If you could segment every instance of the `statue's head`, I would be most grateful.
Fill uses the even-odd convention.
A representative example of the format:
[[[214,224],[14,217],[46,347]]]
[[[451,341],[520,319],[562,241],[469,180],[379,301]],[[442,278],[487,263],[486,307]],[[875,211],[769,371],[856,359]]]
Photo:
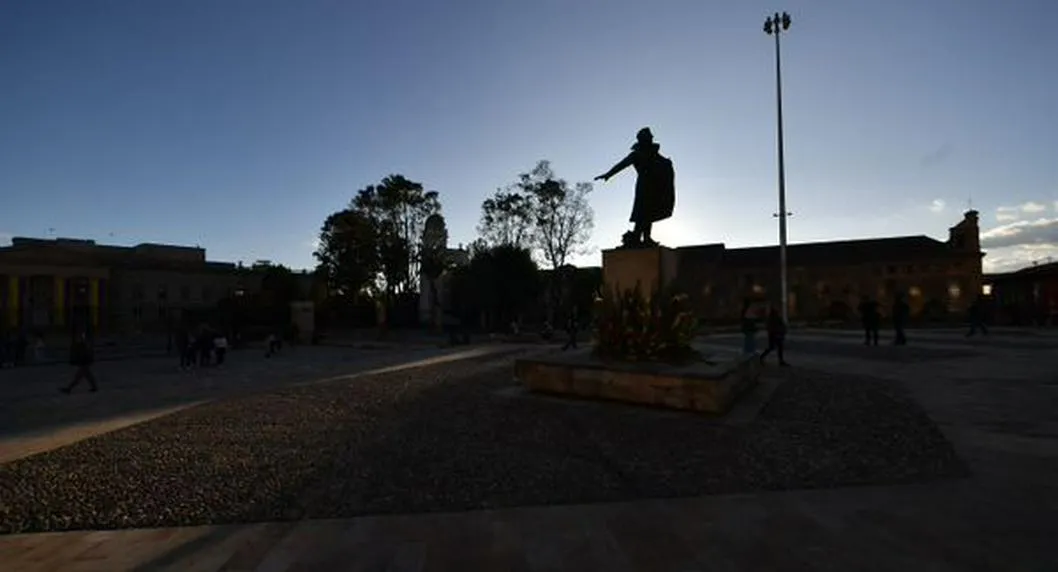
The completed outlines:
[[[633,150],[652,150],[656,151],[659,150],[659,145],[653,142],[653,135],[649,127],[644,127],[637,132],[636,138],[636,142],[632,147]]]

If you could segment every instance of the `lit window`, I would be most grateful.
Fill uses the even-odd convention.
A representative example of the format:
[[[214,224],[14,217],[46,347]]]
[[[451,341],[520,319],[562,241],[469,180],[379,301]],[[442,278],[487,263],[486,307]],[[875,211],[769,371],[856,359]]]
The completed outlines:
[[[949,287],[948,292],[951,298],[959,298],[961,294],[961,289],[959,285],[953,282]]]
[[[982,285],[982,294],[986,296],[988,296],[992,295],[993,288],[993,284],[986,284]]]
[[[922,293],[920,288],[916,286],[909,288],[909,295],[912,297],[919,297],[923,294]]]
[[[753,286],[752,291],[756,294],[762,294],[764,291],[764,287],[758,284]]]

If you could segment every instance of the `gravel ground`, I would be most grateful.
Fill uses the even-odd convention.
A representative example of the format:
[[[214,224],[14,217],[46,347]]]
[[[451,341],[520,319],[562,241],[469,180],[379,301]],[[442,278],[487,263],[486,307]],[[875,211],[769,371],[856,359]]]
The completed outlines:
[[[965,469],[935,426],[899,388],[885,382],[792,370],[752,425],[724,425],[699,416],[611,405],[571,406],[560,401],[505,397],[495,392],[511,383],[511,358],[481,359],[372,376],[349,383],[310,386],[212,403],[0,467],[0,533],[188,525],[349,516],[371,513],[447,511],[520,505],[586,502],[790,488],[902,482],[965,474]]]

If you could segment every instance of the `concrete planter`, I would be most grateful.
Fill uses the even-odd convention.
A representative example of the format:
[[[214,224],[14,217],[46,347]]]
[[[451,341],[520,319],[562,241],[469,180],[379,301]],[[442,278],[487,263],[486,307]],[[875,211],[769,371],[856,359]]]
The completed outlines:
[[[760,374],[760,366],[754,357],[738,358],[718,363],[698,362],[680,366],[652,363],[606,361],[593,357],[588,350],[517,360],[515,364],[515,377],[531,391],[593,399],[601,399],[717,414],[725,414],[737,398],[755,386]]]

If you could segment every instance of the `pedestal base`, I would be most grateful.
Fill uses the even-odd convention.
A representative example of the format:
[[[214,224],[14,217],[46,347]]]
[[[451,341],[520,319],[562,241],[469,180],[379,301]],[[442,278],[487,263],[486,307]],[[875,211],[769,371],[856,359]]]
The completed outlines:
[[[663,290],[675,279],[677,271],[677,255],[675,250],[661,246],[634,249],[622,248],[603,251],[603,281],[608,293],[612,293],[616,288],[622,291],[635,288],[638,284],[643,295],[649,298],[655,291]]]

